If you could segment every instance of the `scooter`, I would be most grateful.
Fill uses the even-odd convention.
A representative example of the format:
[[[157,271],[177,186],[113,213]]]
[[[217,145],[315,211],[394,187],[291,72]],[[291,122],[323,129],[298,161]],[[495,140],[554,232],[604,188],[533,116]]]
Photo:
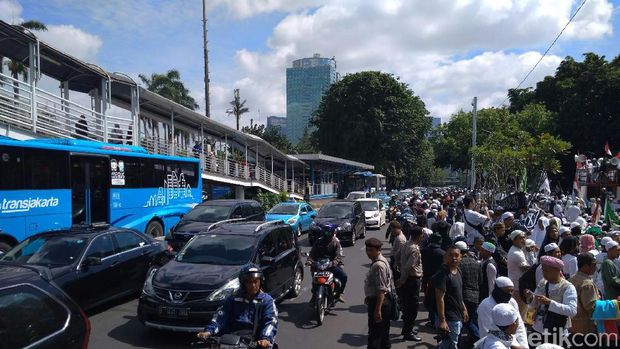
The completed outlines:
[[[247,331],[242,331],[230,334],[225,334],[221,336],[209,337],[203,340],[199,340],[190,344],[191,348],[223,349],[249,349],[260,348],[252,338],[252,334],[242,333]],[[277,344],[270,348],[273,349],[277,348]]]
[[[336,299],[338,298],[338,291],[341,287],[341,283],[339,279],[335,278],[332,272],[327,270],[333,266],[332,262],[327,258],[321,258],[313,263],[313,296],[315,300],[314,308],[319,327],[324,322],[325,313],[335,306]]]

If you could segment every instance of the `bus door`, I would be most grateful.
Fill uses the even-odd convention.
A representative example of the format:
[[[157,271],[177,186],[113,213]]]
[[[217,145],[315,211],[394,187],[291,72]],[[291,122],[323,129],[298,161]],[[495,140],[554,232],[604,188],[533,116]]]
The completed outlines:
[[[108,157],[102,156],[101,157],[88,155],[71,155],[71,178],[72,200],[72,224],[89,224],[103,222],[109,222],[109,200],[110,178],[109,161]]]

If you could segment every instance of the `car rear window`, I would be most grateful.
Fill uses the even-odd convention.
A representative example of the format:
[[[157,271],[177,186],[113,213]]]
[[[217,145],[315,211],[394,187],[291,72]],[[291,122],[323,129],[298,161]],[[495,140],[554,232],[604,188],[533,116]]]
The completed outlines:
[[[59,333],[64,329],[69,317],[69,310],[53,298],[37,288],[27,285],[22,285],[0,289],[0,336],[1,340],[0,347],[5,348],[22,348],[33,344],[49,336]]]
[[[214,222],[223,220],[228,219],[231,210],[231,206],[221,206],[199,205],[186,214],[183,218],[184,221]]]

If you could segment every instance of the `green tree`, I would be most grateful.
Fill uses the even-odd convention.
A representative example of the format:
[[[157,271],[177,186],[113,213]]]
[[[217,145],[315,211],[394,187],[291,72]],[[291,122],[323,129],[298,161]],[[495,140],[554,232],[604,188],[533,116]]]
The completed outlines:
[[[139,75],[139,77],[149,91],[156,93],[163,97],[167,98],[188,108],[194,110],[199,107],[194,98],[190,96],[190,91],[186,88],[181,79],[179,71],[175,69],[171,69],[164,74],[154,73],[149,77],[142,74]]]
[[[316,147],[314,146],[312,142],[312,138],[309,132],[307,127],[305,127],[302,135],[297,144],[294,146],[293,151],[297,154],[309,154],[316,153],[317,151]]]
[[[567,57],[561,62],[553,76],[548,76],[537,84],[533,94],[533,102],[541,103],[550,111],[557,115],[553,121],[555,134],[572,144],[572,153],[592,153],[596,156],[602,156],[604,144],[608,141],[613,150],[620,148],[620,97],[620,55],[609,61],[604,57],[591,53],[585,53],[583,61],[579,62],[571,57]],[[563,176],[558,178],[562,181],[563,187],[570,187],[575,166],[571,155],[561,157]],[[511,104],[519,104],[518,100],[511,100]]]
[[[242,115],[248,112],[249,112],[249,108],[245,107],[246,100],[241,101],[239,93],[239,89],[235,89],[234,92],[234,98],[230,103],[230,104],[232,108],[230,110],[230,114],[234,116],[236,120],[236,129],[239,130],[240,119]]]
[[[265,125],[259,124],[261,125],[255,124],[251,126],[253,127],[245,126],[242,128],[242,132],[255,135],[261,138],[275,147],[279,150],[285,153],[291,153],[293,149],[291,144],[281,131],[281,129],[279,126],[266,128]]]
[[[375,71],[367,71],[348,75],[332,85],[326,92],[311,122],[317,128],[312,137],[314,143],[321,152],[327,154],[372,164],[380,172],[388,176],[388,187],[394,187],[397,181],[406,181],[411,184],[414,179],[414,168],[416,159],[422,148],[423,141],[431,127],[431,122],[424,104],[407,85],[399,81],[393,75]],[[432,170],[419,168],[415,171]]]

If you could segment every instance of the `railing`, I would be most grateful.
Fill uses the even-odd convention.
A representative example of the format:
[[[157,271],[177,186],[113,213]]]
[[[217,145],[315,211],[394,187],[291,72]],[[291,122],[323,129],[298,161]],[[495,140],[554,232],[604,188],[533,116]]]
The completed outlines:
[[[133,132],[138,132],[132,119],[103,114],[38,88],[33,89],[30,84],[0,73],[0,122],[25,130],[51,137],[64,138],[76,138],[97,141],[105,141],[118,144],[133,144]],[[219,158],[212,154],[203,154],[183,145],[175,144],[160,138],[140,135],[140,145],[152,154],[171,155],[200,158],[204,172],[247,181],[255,181],[279,191],[286,191],[292,193],[303,194],[305,188],[301,182],[283,178],[263,167],[233,160]]]

